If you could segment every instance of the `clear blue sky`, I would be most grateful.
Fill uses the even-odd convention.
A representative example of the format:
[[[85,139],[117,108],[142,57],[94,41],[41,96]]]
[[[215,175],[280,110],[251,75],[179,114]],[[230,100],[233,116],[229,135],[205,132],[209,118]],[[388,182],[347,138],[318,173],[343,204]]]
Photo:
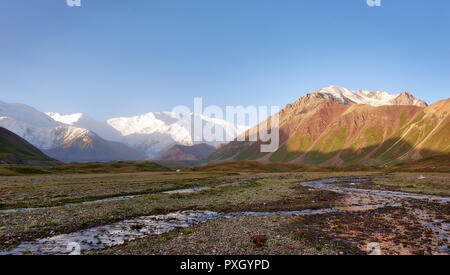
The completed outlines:
[[[205,104],[230,105],[284,105],[294,101],[306,93],[334,84],[352,89],[381,90],[398,93],[406,90],[430,103],[450,96],[450,0],[382,0],[382,7],[370,7],[362,0],[82,0],[82,7],[68,7],[65,0],[0,0],[0,101],[27,103],[43,111],[54,111],[65,113],[82,112],[100,120],[112,117],[134,115],[154,111],[168,111],[178,104],[193,105],[193,96],[204,97]]]

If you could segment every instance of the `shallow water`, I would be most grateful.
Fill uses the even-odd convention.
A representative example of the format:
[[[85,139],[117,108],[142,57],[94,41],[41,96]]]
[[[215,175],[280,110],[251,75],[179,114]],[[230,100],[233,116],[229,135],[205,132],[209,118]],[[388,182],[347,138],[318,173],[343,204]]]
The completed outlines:
[[[78,205],[85,205],[99,203],[111,201],[125,200],[134,198],[137,196],[123,196],[119,197],[115,197],[107,198],[99,200],[81,202],[77,203],[68,203],[63,205],[47,207],[27,208],[20,208],[12,209],[0,210],[0,214],[15,213],[15,212],[24,211],[33,211],[43,209],[47,209],[65,206]]]
[[[214,219],[222,217],[215,212],[205,211],[184,211],[165,215],[159,215],[144,217],[122,221],[108,225],[96,227],[71,233],[23,243],[17,247],[9,251],[0,252],[0,255],[31,254],[46,255],[70,254],[74,249],[83,250],[92,250],[101,249],[112,246],[122,244],[126,241],[131,241],[151,235],[156,234],[162,234],[177,228],[184,228],[196,224]]]
[[[348,188],[335,185],[344,182],[364,182],[370,180],[351,177],[343,179],[328,179],[299,183],[300,185],[316,189],[327,190],[349,194],[336,208],[313,210],[261,212],[249,212],[219,213],[208,211],[185,211],[168,214],[142,217],[122,221],[108,225],[96,227],[71,233],[23,243],[9,251],[0,252],[0,255],[15,254],[71,254],[74,250],[96,250],[121,244],[155,234],[163,234],[178,228],[183,228],[216,219],[255,216],[288,215],[311,215],[342,212],[365,211],[379,208],[388,205],[393,206],[402,205],[402,199],[409,198],[422,199],[445,202],[449,202],[449,198],[397,192]],[[189,193],[205,189],[205,187],[200,187],[166,192],[166,194]],[[448,230],[439,230],[442,238],[448,238]],[[436,230],[435,225],[430,225]],[[441,251],[445,248],[441,247]]]
[[[410,207],[405,199],[411,199],[431,201],[441,203],[446,203],[450,202],[450,198],[428,195],[401,192],[380,190],[373,190],[343,187],[339,184],[346,183],[350,183],[351,186],[355,186],[359,183],[369,182],[371,179],[353,179],[354,182],[348,178],[342,179],[330,179],[298,183],[303,186],[342,193],[347,195],[343,201],[341,202],[342,206],[336,206],[335,209],[349,211],[353,211],[357,210],[361,211],[374,209],[389,205],[390,206],[399,206],[411,210],[416,218],[418,223],[424,228],[430,228],[435,238],[433,246],[433,254],[448,254],[448,248],[447,244],[449,240],[450,228],[450,224],[440,220],[431,217],[426,211]]]
[[[192,188],[183,189],[168,191],[162,193],[164,194],[184,194],[191,193],[208,189],[208,187],[194,187]]]
[[[157,235],[169,232],[177,228],[182,228],[216,219],[225,218],[232,218],[254,216],[283,215],[309,215],[341,212],[341,210],[335,209],[322,209],[318,210],[287,211],[265,212],[251,212],[219,213],[208,211],[185,211],[173,213],[165,215],[158,215],[143,217],[122,221],[109,225],[96,227],[71,233],[24,243],[9,251],[0,252],[0,255],[35,254],[42,255],[71,254],[73,248],[72,244],[78,244],[81,251],[96,250],[121,244],[151,235]]]
[[[298,183],[301,185],[307,187],[311,187],[320,189],[324,190],[335,191],[346,193],[361,193],[374,195],[379,196],[391,197],[402,198],[409,198],[423,200],[428,200],[442,202],[450,202],[450,198],[446,197],[441,197],[437,196],[400,192],[395,191],[375,190],[364,189],[352,188],[346,188],[335,184],[342,182],[348,182],[348,179],[343,180],[335,179],[328,179],[326,180],[321,180],[306,182]],[[371,180],[361,180],[360,182],[366,182]],[[328,183],[334,183],[332,184],[326,184]]]
[[[121,196],[119,197],[112,197],[98,200],[81,202],[77,203],[69,203],[62,205],[47,207],[25,208],[18,208],[12,209],[0,210],[0,214],[4,214],[13,213],[21,211],[32,211],[46,209],[54,208],[58,207],[76,205],[85,205],[106,202],[113,201],[126,200],[135,198],[140,196]],[[207,187],[195,187],[193,188],[181,189],[163,192],[161,193],[164,194],[182,194],[191,193],[207,189]]]

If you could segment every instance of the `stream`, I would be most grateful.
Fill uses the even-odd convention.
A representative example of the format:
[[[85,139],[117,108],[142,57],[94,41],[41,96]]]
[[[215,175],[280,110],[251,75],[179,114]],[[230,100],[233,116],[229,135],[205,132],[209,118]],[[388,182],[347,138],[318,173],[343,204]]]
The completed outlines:
[[[114,201],[125,200],[132,199],[136,197],[141,197],[139,196],[119,196],[117,197],[111,197],[103,199],[98,200],[88,201],[73,203],[67,203],[62,205],[46,207],[40,207],[20,208],[8,209],[0,210],[0,214],[4,214],[13,213],[21,211],[33,211],[41,209],[46,209],[59,207],[63,206],[80,205],[86,205],[105,202]],[[180,189],[162,192],[160,193],[169,195],[174,194],[185,194],[192,193],[200,191],[207,189],[207,187],[194,187],[192,188]]]
[[[366,211],[387,206],[405,206],[403,202],[406,198],[446,203],[450,202],[450,198],[399,192],[341,187],[338,183],[349,183],[353,185],[370,181],[370,178],[347,177],[318,180],[298,183],[305,187],[309,187],[311,192],[318,190],[327,190],[346,194],[345,199],[333,208],[313,210],[265,212],[249,212],[219,213],[208,211],[184,211],[172,213],[165,215],[154,215],[121,221],[111,224],[47,238],[22,243],[9,251],[0,251],[0,255],[35,254],[41,255],[76,254],[85,251],[102,249],[149,236],[166,233],[178,228],[184,228],[216,219],[252,216],[287,215],[313,215],[342,212]],[[429,227],[433,230],[439,232],[439,237],[448,240],[449,224],[442,222],[440,227],[426,221],[430,218],[422,211],[417,215],[422,217],[423,225]],[[176,190],[172,193],[196,192],[203,189],[191,189],[189,190]],[[441,253],[448,253],[448,249],[445,245],[438,248]]]

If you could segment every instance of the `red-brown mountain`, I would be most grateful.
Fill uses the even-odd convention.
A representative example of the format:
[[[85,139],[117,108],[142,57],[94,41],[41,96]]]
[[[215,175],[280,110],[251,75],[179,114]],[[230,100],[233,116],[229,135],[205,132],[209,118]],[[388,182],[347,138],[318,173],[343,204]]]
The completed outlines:
[[[343,88],[332,86],[306,95],[295,102],[286,106],[280,113],[280,147],[275,153],[261,153],[259,142],[242,142],[234,141],[220,148],[207,159],[211,162],[230,160],[256,160],[264,162],[287,162],[324,165],[336,165],[361,163],[373,165],[388,165],[400,162],[419,159],[434,155],[449,154],[450,148],[450,99],[437,102],[429,106],[423,101],[417,99],[407,92],[393,95],[378,91],[369,92],[363,91],[352,92]]]

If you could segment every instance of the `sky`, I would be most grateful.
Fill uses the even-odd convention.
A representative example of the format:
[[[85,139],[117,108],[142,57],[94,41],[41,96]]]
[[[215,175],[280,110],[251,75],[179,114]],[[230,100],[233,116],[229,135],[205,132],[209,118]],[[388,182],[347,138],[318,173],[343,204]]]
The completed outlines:
[[[26,103],[44,112],[83,113],[99,120],[169,110],[178,105],[186,105],[193,109],[194,97],[202,97],[204,105],[283,106],[308,93],[333,84],[353,90],[383,90],[393,94],[407,91],[429,103],[448,98],[450,93],[450,0],[381,0],[381,7],[371,7],[363,0],[81,0],[81,7],[69,7],[64,0],[0,0],[0,101]]]

